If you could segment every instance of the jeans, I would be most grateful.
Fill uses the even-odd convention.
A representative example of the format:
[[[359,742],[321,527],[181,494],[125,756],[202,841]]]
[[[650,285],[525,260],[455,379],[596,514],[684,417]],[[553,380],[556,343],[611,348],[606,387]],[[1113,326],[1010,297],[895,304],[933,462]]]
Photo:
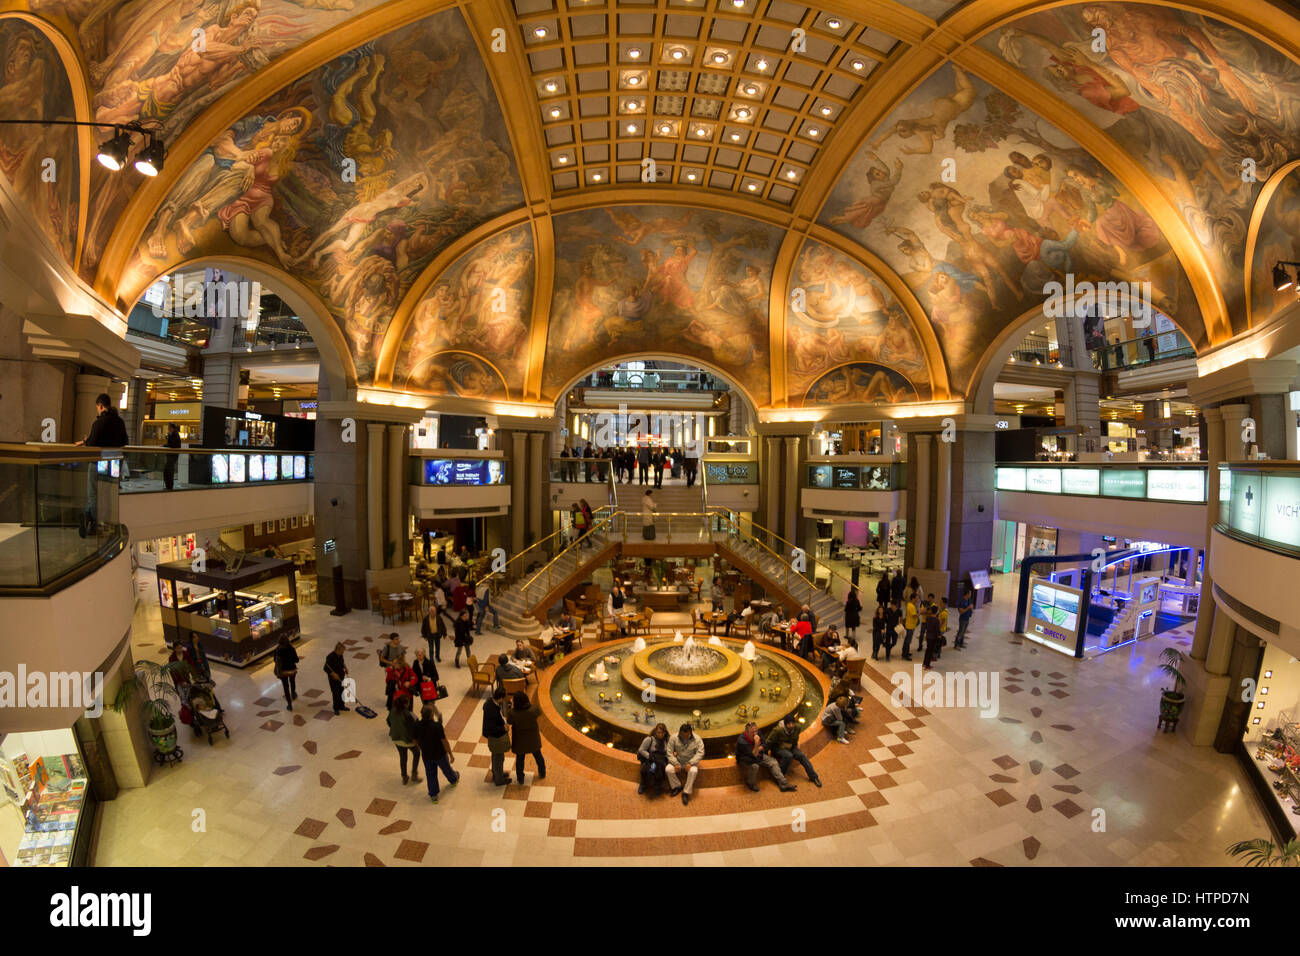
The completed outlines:
[[[428,793],[432,797],[438,796],[440,789],[436,773],[441,770],[449,785],[459,782],[459,774],[455,773],[450,764],[447,753],[444,751],[440,756],[434,757],[427,753],[422,756]]]
[[[779,786],[787,786],[788,782],[785,777],[778,760],[769,754],[762,754],[755,762],[744,765],[743,769],[746,785],[752,789],[757,787],[759,776],[760,767],[766,769]]]
[[[969,624],[969,617],[959,618],[959,626],[955,636],[954,645],[959,647],[964,645],[966,631]]]
[[[429,648],[429,659],[439,662],[441,661],[440,650],[440,643],[442,635],[436,632],[427,640]]]
[[[792,762],[797,761],[801,764],[805,771],[809,780],[815,781],[818,777],[810,761],[800,748],[796,746],[792,749],[779,749],[774,753],[780,769],[783,774],[787,774]]]
[[[421,755],[418,745],[404,746],[397,743],[396,748],[399,754],[401,774],[404,783],[408,780],[407,765],[408,751],[411,756],[411,776],[418,778],[419,767]]]
[[[491,754],[491,767],[493,780],[494,784],[503,784],[508,782],[508,778],[504,770],[504,766],[505,752]]]
[[[515,769],[517,782],[523,785],[525,770],[524,770],[525,758],[530,754],[516,754],[515,759]],[[531,753],[536,763],[537,769],[537,779],[541,779],[545,777],[546,772],[545,763],[542,753],[540,749]]]
[[[828,720],[824,720],[824,725],[831,733],[837,739],[846,737],[847,731],[847,724],[843,721]]]
[[[938,656],[940,649],[940,641],[936,639],[934,640],[927,640],[923,665],[927,668],[931,666],[934,659]]]
[[[296,686],[296,671],[282,674],[280,678],[285,694],[286,702],[291,705],[293,699],[297,697]]]
[[[490,600],[478,601],[478,611],[475,630],[481,634],[483,623],[489,610],[493,616],[493,628],[500,628],[500,621],[498,613],[495,608],[490,604]]]
[[[914,627],[905,629],[905,637],[902,648],[902,655],[905,657],[910,656],[910,648],[916,628]]]

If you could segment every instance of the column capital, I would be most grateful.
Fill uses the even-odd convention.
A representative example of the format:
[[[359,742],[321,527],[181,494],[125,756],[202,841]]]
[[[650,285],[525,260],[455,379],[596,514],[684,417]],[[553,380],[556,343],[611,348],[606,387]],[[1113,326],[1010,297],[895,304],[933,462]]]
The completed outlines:
[[[1253,395],[1288,393],[1295,384],[1300,366],[1295,359],[1249,359],[1204,373],[1200,378],[1187,380],[1188,399],[1204,407],[1212,403],[1222,403]]]

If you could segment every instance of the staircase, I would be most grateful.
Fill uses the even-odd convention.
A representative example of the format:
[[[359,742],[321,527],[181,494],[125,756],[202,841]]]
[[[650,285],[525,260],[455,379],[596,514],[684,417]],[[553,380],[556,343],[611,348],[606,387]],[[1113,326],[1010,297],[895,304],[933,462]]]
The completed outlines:
[[[703,487],[701,482],[688,489],[683,480],[665,479],[663,487],[656,489],[651,485],[642,486],[635,483],[614,485],[615,508],[627,512],[629,534],[640,534],[642,502],[645,490],[650,489],[658,510],[655,522],[657,540],[682,541],[692,537],[707,541],[709,520],[702,516],[705,511]],[[693,517],[672,517],[672,515],[690,515]]]
[[[719,552],[726,558],[728,550],[752,566],[776,588],[784,591],[800,604],[808,604],[817,617],[817,630],[823,630],[832,623],[843,630],[843,607],[840,601],[826,592],[816,588],[812,582],[790,570],[788,566],[765,549],[746,536],[729,536],[725,542],[719,541]]]
[[[533,576],[528,575],[519,583],[503,591],[492,600],[501,618],[501,631],[513,639],[527,640],[540,634],[541,626],[531,612],[549,589],[548,585],[552,586],[577,577],[582,566],[588,563],[610,543],[605,533],[592,533],[585,540],[591,546],[581,549],[569,548],[559,554],[550,567],[549,575],[544,574],[528,588],[523,587]]]

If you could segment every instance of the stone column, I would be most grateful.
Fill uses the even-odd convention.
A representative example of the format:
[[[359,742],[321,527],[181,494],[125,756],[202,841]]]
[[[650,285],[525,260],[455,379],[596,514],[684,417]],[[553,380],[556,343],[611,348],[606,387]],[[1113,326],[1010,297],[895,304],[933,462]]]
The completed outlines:
[[[781,533],[789,542],[797,545],[799,506],[799,444],[802,439],[798,436],[785,436],[785,477],[782,500],[782,511],[783,527]]]
[[[382,569],[385,565],[383,545],[384,443],[385,426],[381,423],[366,423],[367,435],[367,467],[366,478],[367,512],[366,522],[368,549],[368,568],[372,570]]]
[[[510,548],[511,556],[519,554],[524,548],[525,526],[525,489],[529,482],[526,451],[526,433],[514,430],[511,434],[512,443],[511,506],[511,535]]]
[[[534,543],[542,539],[543,478],[549,471],[549,461],[544,440],[546,436],[541,432],[530,432],[528,436],[530,448],[529,460],[528,485],[529,500],[528,505],[528,526],[531,539]]]
[[[1206,447],[1204,451],[1207,467],[1207,494],[1206,557],[1197,619],[1190,656],[1195,659],[1204,661],[1210,644],[1214,605],[1212,577],[1210,571],[1210,553],[1211,529],[1218,519],[1220,484],[1219,464],[1224,460],[1224,438],[1223,415],[1219,409],[1206,407],[1202,410],[1205,421]]]
[[[916,497],[914,511],[915,515],[914,526],[908,529],[908,534],[912,544],[913,561],[917,567],[925,567],[929,560],[929,550],[930,450],[932,435],[926,434],[914,435],[916,446],[915,469],[909,468],[911,483]]]
[[[396,567],[404,563],[406,556],[406,515],[404,490],[407,483],[407,456],[409,449],[406,425],[388,425],[388,539],[396,545],[391,564]]]
[[[107,376],[88,374],[78,374],[75,378],[76,397],[73,432],[73,436],[60,436],[64,441],[73,442],[86,438],[97,415],[96,402],[97,395],[109,391],[110,380]]]
[[[1205,668],[1211,675],[1222,675],[1227,674],[1233,651],[1233,644],[1237,627],[1236,623],[1229,615],[1216,605],[1211,639],[1205,662]]]
[[[936,487],[936,500],[937,510],[934,529],[933,568],[937,570],[947,570],[948,564],[949,534],[951,513],[952,457],[953,443],[941,439],[938,443]]]
[[[766,512],[763,523],[769,531],[777,532],[778,520],[778,506],[781,480],[780,463],[780,439],[776,437],[766,437],[767,465],[763,476],[766,499]]]
[[[1242,441],[1243,421],[1249,414],[1250,409],[1248,404],[1226,404],[1220,406],[1218,410],[1223,420],[1222,438],[1223,442],[1223,456],[1221,460],[1230,461],[1246,461],[1247,443]],[[1256,421],[1256,445],[1259,439],[1259,423]]]

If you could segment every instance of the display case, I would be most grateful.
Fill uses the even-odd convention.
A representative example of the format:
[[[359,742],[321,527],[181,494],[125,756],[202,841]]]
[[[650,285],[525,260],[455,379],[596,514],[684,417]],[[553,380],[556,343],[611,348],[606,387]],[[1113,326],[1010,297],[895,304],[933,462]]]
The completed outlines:
[[[0,739],[0,863],[20,867],[45,866],[80,866],[86,864],[94,815],[94,800],[83,757],[71,728],[57,730],[8,734]]]
[[[300,634],[294,563],[284,560],[250,556],[235,572],[216,565],[210,557],[207,571],[195,571],[189,561],[159,564],[157,573],[164,637],[169,645],[185,642],[192,631],[209,659],[243,667],[270,653],[284,634],[294,641]]]

